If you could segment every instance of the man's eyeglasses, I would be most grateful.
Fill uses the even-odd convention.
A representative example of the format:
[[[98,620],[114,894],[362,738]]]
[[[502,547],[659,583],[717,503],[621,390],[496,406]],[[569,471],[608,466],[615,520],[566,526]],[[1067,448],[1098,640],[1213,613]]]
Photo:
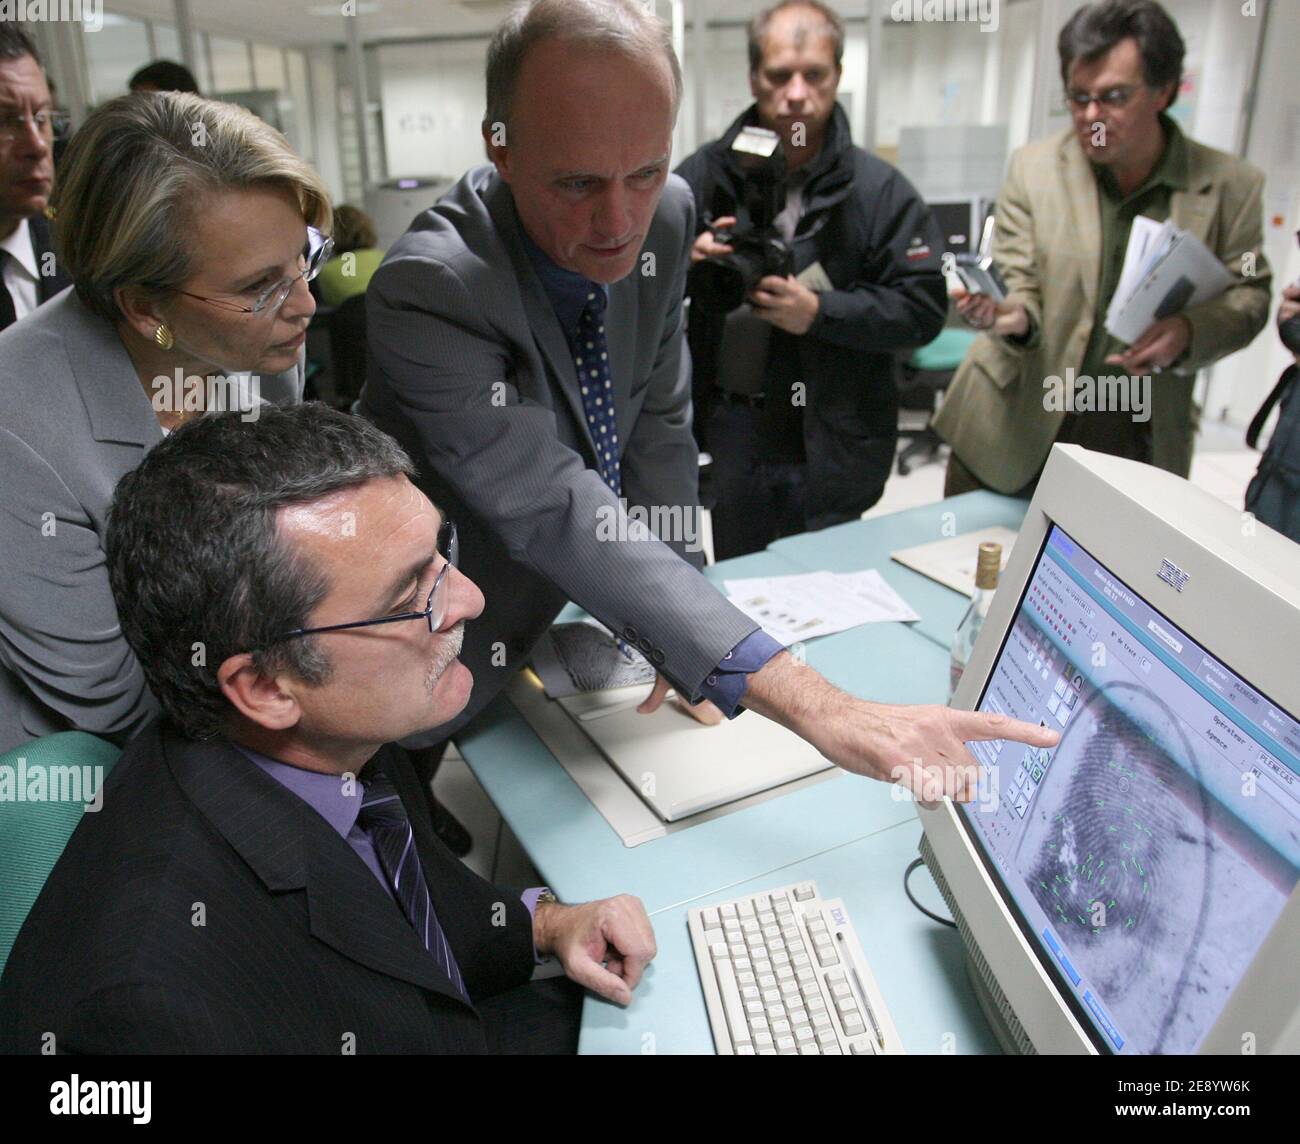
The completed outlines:
[[[62,140],[67,136],[71,117],[65,112],[47,109],[30,112],[11,110],[0,110],[0,140],[11,142],[25,133],[28,123],[34,123],[39,134],[48,140]]]
[[[1124,107],[1141,85],[1127,85],[1113,88],[1096,93],[1073,89],[1065,91],[1066,102],[1075,109],[1084,110],[1094,101],[1103,107],[1115,109]]]
[[[316,277],[332,255],[334,244],[333,239],[323,236],[314,228],[308,226],[308,240],[303,252],[299,257],[301,268],[297,275],[286,277],[267,287],[257,294],[251,305],[244,305],[228,299],[218,299],[182,291],[176,292],[232,312],[258,314],[266,312],[273,316],[283,304],[300,278],[310,282]]]
[[[379,618],[311,628],[296,629],[277,636],[273,642],[322,633],[421,619],[427,622],[430,633],[438,632],[447,617],[449,593],[449,572],[458,563],[458,541],[455,523],[445,518],[438,534],[437,551],[446,561],[437,574],[422,611],[407,612]]]

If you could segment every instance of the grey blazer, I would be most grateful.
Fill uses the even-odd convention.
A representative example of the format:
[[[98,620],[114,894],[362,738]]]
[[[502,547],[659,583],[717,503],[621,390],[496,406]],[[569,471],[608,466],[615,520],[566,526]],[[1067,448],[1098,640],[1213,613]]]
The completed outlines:
[[[0,334],[0,647],[0,753],[54,731],[77,729],[105,735],[132,735],[158,708],[119,629],[102,543],[112,493],[119,479],[139,464],[146,450],[162,439],[162,431],[132,363],[113,326],[87,308],[70,288]],[[294,369],[260,381],[262,398],[281,403],[302,399],[303,362]]]
[[[513,194],[489,166],[471,170],[395,244],[371,281],[367,296],[369,367],[361,411],[402,442],[418,465],[427,494],[459,525],[462,569],[481,586],[486,602],[483,617],[467,625],[462,658],[476,680],[468,709],[443,731],[452,732],[480,710],[520,667],[567,597],[641,649],[682,692],[695,698],[708,673],[756,626],[701,576],[702,552],[688,553],[681,533],[670,546],[617,523],[618,503],[595,469],[596,458],[565,333],[521,243]],[[635,272],[611,286],[606,319],[625,500],[648,511],[650,523],[698,512],[698,451],[691,432],[689,361],[683,338],[684,281],[694,236],[694,207],[688,187],[674,175],[668,181]]]

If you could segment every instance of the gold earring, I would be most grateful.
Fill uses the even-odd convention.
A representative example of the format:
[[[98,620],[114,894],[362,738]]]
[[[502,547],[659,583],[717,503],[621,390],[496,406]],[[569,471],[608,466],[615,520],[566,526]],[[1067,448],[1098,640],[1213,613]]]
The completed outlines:
[[[172,333],[165,324],[160,324],[155,331],[153,339],[158,346],[165,350],[171,349],[174,345],[174,337]]]

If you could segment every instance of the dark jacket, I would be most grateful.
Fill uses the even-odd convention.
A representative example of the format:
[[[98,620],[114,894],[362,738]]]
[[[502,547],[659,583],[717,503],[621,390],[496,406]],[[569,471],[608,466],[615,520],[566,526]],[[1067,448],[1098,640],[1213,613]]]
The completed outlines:
[[[415,931],[357,854],[320,815],[225,741],[191,742],[155,720],[131,742],[105,783],[102,810],[84,816],[20,932],[0,984],[0,1051],[42,1052],[43,1033],[54,1033],[58,1052],[83,1053],[365,1053],[486,1052],[484,1026],[417,938]],[[473,874],[436,838],[415,773],[403,753],[387,748],[367,765],[382,763],[409,814],[435,910],[474,1000],[527,983],[534,967],[531,920],[518,895],[495,887]]]
[[[853,145],[846,114],[835,107],[821,153],[814,161],[804,191],[804,211],[794,237],[795,274],[818,261],[836,288],[821,295],[820,311],[808,333],[800,337],[773,330],[770,353],[781,353],[783,340],[792,343],[808,394],[803,420],[809,504],[855,514],[870,506],[859,502],[873,482],[862,472],[860,440],[896,434],[897,408],[896,361],[901,354],[931,341],[942,328],[948,307],[941,270],[942,236],[927,206],[904,176],[891,165]],[[732,124],[722,138],[699,149],[677,168],[694,192],[699,231],[709,219],[736,214],[742,175],[729,150],[741,128],[758,122],[753,105]],[[712,387],[724,316],[697,306],[692,300],[689,328],[697,401],[706,402]]]
[[[45,256],[53,251],[53,240],[48,222],[43,215],[36,215],[28,220],[30,236],[37,266],[43,270],[45,265]],[[41,274],[38,280],[38,304],[42,305],[66,288],[72,285],[72,280],[59,266],[56,259],[52,264],[54,271],[52,275]],[[7,328],[12,322],[0,321],[0,330]]]

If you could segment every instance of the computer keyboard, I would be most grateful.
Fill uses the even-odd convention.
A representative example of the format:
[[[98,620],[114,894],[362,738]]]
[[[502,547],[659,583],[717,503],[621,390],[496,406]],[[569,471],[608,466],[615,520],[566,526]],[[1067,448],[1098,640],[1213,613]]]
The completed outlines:
[[[802,882],[716,905],[688,909],[688,924],[718,1054],[725,1055],[863,1055],[905,1051],[862,952],[842,900],[822,898],[814,882]]]

